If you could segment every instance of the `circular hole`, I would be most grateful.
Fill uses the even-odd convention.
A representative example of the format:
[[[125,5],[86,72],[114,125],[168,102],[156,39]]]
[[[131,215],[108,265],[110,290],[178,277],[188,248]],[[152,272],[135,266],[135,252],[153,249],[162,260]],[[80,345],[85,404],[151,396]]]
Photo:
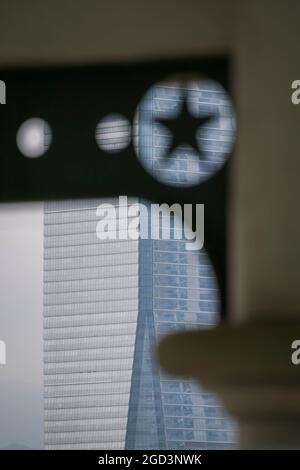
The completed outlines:
[[[127,118],[119,114],[115,113],[111,113],[104,117],[98,124],[96,128],[95,135],[96,142],[100,149],[105,151],[109,153],[118,153],[127,148],[130,142],[131,138],[131,127],[130,123]]]
[[[21,153],[25,156],[29,158],[37,158],[43,155],[47,151],[50,146],[52,139],[52,132],[50,127],[48,123],[44,120],[40,118],[32,118],[27,120],[20,126],[18,130],[16,139],[18,148]]]
[[[235,137],[235,117],[231,100],[228,94],[218,82],[202,78],[194,75],[183,75],[155,84],[146,92],[139,105],[134,119],[135,131],[134,143],[137,155],[141,163],[148,172],[160,182],[173,186],[192,186],[198,184],[215,174],[223,165],[229,156]]]

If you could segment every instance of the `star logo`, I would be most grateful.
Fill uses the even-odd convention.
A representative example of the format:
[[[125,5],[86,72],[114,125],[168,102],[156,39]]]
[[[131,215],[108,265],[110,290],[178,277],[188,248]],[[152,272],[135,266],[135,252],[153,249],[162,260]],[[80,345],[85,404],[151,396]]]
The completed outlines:
[[[180,146],[184,144],[189,144],[198,155],[200,159],[204,160],[204,152],[196,136],[198,129],[211,121],[214,116],[210,115],[203,117],[196,117],[192,116],[188,108],[187,101],[187,95],[184,94],[182,107],[178,116],[170,118],[158,118],[154,120],[168,129],[172,136],[172,141],[167,153],[164,157],[168,159],[172,156],[173,152]]]

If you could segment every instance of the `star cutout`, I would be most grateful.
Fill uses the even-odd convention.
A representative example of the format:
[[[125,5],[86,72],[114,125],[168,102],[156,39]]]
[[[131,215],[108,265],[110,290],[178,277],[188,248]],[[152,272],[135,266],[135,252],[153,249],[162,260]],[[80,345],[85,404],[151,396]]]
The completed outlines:
[[[154,120],[166,127],[170,132],[172,136],[172,142],[168,151],[164,158],[170,158],[174,150],[179,146],[183,144],[187,144],[191,146],[199,156],[200,160],[204,158],[204,153],[199,144],[196,138],[196,134],[199,128],[208,123],[213,117],[213,115],[195,118],[189,111],[187,105],[187,97],[185,94],[180,114],[173,118],[159,118]]]

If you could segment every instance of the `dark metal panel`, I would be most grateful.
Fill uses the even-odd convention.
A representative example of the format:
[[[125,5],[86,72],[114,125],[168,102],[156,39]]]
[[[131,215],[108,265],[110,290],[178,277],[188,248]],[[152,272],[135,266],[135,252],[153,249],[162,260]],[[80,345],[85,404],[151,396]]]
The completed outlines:
[[[132,143],[118,155],[112,157],[97,147],[94,136],[95,128],[100,119],[108,113],[115,112],[123,114],[132,122],[138,104],[147,89],[154,83],[173,73],[195,72],[218,81],[229,92],[229,60],[225,56],[174,61],[161,61],[122,65],[113,65],[0,70],[0,78],[6,82],[6,104],[0,106],[0,202],[97,197],[102,197],[122,194],[146,198],[153,201],[171,203],[205,203],[205,246],[214,264],[222,296],[222,311],[224,316],[226,308],[226,231],[227,183],[228,163],[215,175],[197,186],[186,188],[169,187],[153,179],[142,167],[138,160]],[[43,157],[35,159],[25,158],[16,147],[16,132],[23,121],[32,117],[41,117],[50,123],[53,133],[53,144]]]

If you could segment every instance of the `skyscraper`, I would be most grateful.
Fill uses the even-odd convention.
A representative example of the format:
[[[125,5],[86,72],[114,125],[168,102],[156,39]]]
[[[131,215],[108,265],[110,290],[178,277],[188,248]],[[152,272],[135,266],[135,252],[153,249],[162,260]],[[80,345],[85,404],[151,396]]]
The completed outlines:
[[[45,438],[47,447],[78,448],[123,448],[125,442],[138,309],[138,241],[121,242],[100,242],[96,236],[96,208],[99,201],[89,200],[47,204],[45,208],[44,314],[45,378]]]
[[[219,310],[217,286],[209,259],[205,253],[185,251],[185,240],[101,240],[97,239],[97,208],[103,200],[83,200],[45,203],[44,275],[45,448],[148,449],[186,449],[229,448],[234,439],[231,424],[214,396],[203,391],[192,381],[167,376],[159,370],[153,356],[153,349],[160,335],[179,329],[209,327],[217,323]],[[136,135],[136,146],[141,150],[146,149],[142,159],[147,170],[156,176],[161,169],[162,180],[185,184],[195,181],[222,163],[222,151],[231,139],[227,120],[219,129],[218,141],[201,136],[209,156],[202,169],[197,159],[189,160],[190,151],[185,145],[177,151],[172,169],[167,167],[162,154],[169,137],[160,125],[156,126],[153,117],[180,108],[182,97],[177,84],[157,86],[141,104]],[[188,89],[192,106],[203,104],[205,109],[226,108],[228,98],[217,89],[201,87],[196,94],[194,88]],[[115,206],[118,212],[117,199],[105,200]]]

